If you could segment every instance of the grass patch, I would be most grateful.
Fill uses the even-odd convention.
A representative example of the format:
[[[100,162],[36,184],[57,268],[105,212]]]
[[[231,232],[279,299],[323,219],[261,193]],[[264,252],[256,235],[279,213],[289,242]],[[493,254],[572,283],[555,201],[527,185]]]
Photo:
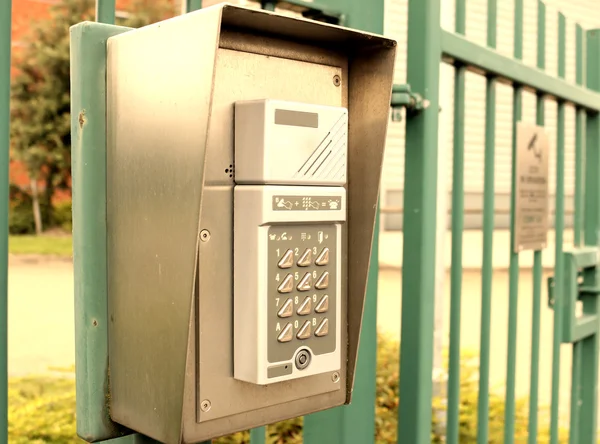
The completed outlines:
[[[9,236],[9,253],[17,255],[48,255],[64,257],[72,257],[72,237],[69,235],[53,235],[48,234],[40,236],[28,235],[15,235]]]
[[[9,383],[9,443],[14,444],[77,444],[82,442],[75,434],[75,380],[70,376],[74,369],[64,369],[67,378],[40,377],[10,378]],[[399,343],[384,336],[378,336],[376,394],[375,406],[376,414],[374,444],[395,444],[406,440],[397,440],[399,356]],[[464,353],[461,360],[461,378],[460,421],[459,444],[477,444],[478,360],[476,355]],[[267,444],[301,444],[303,440],[303,418],[295,418],[266,426]],[[489,444],[504,444],[504,392],[499,392],[491,391],[489,406]],[[528,414],[528,403],[526,398],[516,399],[515,419],[515,443],[527,442]],[[432,408],[433,430],[431,444],[445,443],[445,439],[439,432],[436,418],[445,417],[445,403],[434,398]],[[548,444],[549,410],[542,405],[539,414],[539,427],[538,444]],[[247,431],[212,440],[212,444],[249,444],[249,435]],[[568,443],[567,430],[561,430],[559,443]],[[363,406],[367,410],[373,406]]]

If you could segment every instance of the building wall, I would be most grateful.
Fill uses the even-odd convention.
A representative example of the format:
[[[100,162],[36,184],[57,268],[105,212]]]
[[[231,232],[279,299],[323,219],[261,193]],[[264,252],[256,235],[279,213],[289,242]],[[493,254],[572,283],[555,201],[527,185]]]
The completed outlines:
[[[485,78],[468,72],[466,82],[465,170],[465,207],[468,213],[465,219],[466,228],[480,228],[481,222],[484,160],[485,94]],[[546,71],[556,76],[558,65],[558,11],[567,16],[567,39],[566,79],[575,83],[575,24],[579,23],[586,29],[600,27],[600,3],[596,0],[546,0]],[[495,178],[497,218],[496,227],[507,228],[509,217],[511,167],[512,113],[512,89],[504,85],[498,85],[496,112],[496,163]],[[393,211],[383,215],[383,227],[393,230],[401,229],[402,214],[404,166],[404,122],[390,122],[382,182],[382,205],[385,211]],[[565,159],[566,223],[570,224],[572,220],[574,183],[575,114],[573,107],[566,108]],[[385,0],[385,34],[398,40],[400,48],[405,48],[407,41],[407,0]],[[524,18],[523,63],[536,67],[537,53],[537,0],[524,0]],[[453,70],[443,66],[441,75],[447,79],[441,82],[441,95],[449,97],[449,119],[440,119],[447,127],[439,129],[447,135],[446,143],[439,147],[447,152],[446,179],[448,190],[452,188],[452,136]],[[487,0],[469,0],[467,4],[466,38],[485,46],[487,29]],[[511,57],[513,50],[513,28],[514,2],[498,1],[497,49],[501,53]],[[554,193],[556,169],[555,152],[557,107],[554,101],[546,100],[546,126],[550,141],[550,190]],[[535,95],[525,92],[523,102],[523,120],[535,123]],[[406,83],[406,51],[399,51],[396,64],[395,83]],[[447,9],[454,12],[454,0],[447,0]],[[453,30],[453,16],[446,25]],[[551,196],[551,209],[555,199]]]

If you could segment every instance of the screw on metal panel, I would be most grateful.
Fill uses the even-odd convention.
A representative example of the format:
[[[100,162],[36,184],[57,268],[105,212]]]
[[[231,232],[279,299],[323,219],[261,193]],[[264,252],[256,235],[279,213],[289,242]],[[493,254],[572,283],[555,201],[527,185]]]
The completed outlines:
[[[211,236],[209,231],[205,229],[203,229],[200,234],[200,237],[201,241],[205,242],[209,241]]]
[[[334,372],[332,375],[332,381],[335,383],[339,382],[340,378],[340,374],[338,372]]]
[[[336,87],[341,85],[341,79],[339,75],[334,75],[333,80],[333,82]]]
[[[203,412],[207,412],[210,411],[211,407],[211,402],[208,400],[203,400],[200,405],[201,409]]]

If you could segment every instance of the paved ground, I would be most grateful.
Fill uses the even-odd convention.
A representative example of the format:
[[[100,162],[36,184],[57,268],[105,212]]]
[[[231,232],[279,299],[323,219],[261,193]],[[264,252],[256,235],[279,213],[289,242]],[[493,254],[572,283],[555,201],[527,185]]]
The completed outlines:
[[[46,372],[52,366],[68,367],[74,363],[73,278],[72,266],[69,262],[53,261],[37,263],[28,263],[21,260],[11,262],[9,273],[9,371],[11,375]],[[508,277],[506,271],[496,271],[494,278],[491,369],[492,384],[502,391],[505,373],[508,303]],[[527,395],[529,391],[531,300],[531,274],[522,270],[518,310],[517,389],[518,395]],[[379,289],[378,322],[380,330],[399,337],[400,325],[400,303],[401,275],[398,269],[387,269],[380,272]],[[463,348],[477,351],[479,347],[480,290],[480,276],[478,271],[466,271],[463,280],[462,327],[461,332]],[[546,291],[544,283],[542,328],[540,392],[541,402],[550,403],[550,375],[553,313],[545,307]],[[563,345],[563,356],[561,394],[562,404],[566,406],[569,398],[570,348]],[[446,298],[445,307],[449,308],[449,302]]]
[[[9,375],[46,372],[52,366],[68,367],[74,364],[74,324],[73,301],[73,277],[72,264],[64,261],[46,261],[39,263],[28,263],[21,260],[17,261],[12,260],[9,269]]]

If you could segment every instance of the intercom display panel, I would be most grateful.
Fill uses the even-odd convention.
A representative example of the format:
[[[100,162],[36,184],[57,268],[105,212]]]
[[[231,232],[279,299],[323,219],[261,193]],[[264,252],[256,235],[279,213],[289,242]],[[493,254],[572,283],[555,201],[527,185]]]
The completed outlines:
[[[249,183],[340,186],[345,184],[347,176],[348,114],[347,108],[268,99],[235,102],[235,131],[236,145],[235,152],[236,174],[236,184]]]
[[[268,367],[267,374],[269,378],[285,373],[292,374],[291,365],[301,368],[310,366],[312,357],[334,352],[336,348],[338,276],[337,265],[339,224],[317,225],[271,226],[268,232],[268,289],[267,293],[268,319],[267,359],[269,363],[284,363]]]

